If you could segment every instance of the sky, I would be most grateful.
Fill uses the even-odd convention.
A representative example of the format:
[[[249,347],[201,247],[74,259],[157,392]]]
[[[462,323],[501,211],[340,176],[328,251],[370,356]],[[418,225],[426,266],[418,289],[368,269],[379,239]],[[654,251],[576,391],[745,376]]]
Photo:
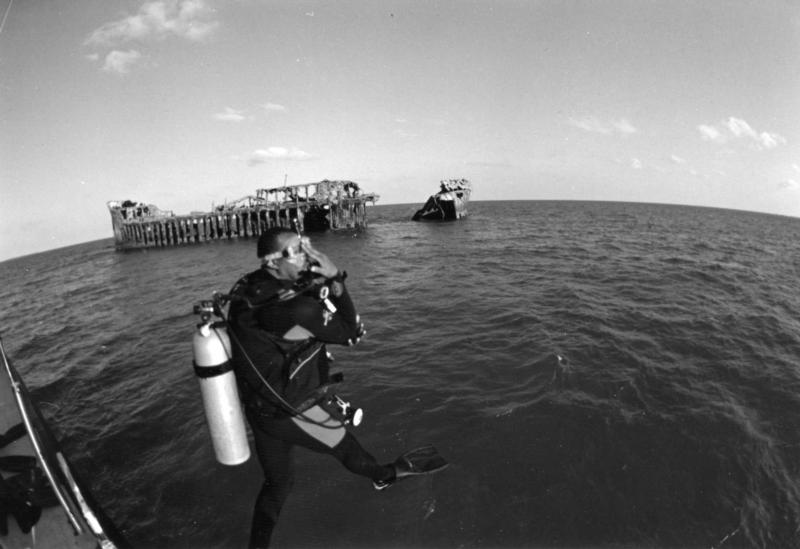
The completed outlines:
[[[258,0],[0,0],[0,260],[113,236],[106,201],[134,199],[181,215],[254,194],[256,189],[331,179],[352,180],[380,196],[379,204],[423,203],[442,179],[467,178],[473,183],[473,199],[598,200],[666,203],[739,209],[800,217],[800,0],[585,0],[318,1]]]

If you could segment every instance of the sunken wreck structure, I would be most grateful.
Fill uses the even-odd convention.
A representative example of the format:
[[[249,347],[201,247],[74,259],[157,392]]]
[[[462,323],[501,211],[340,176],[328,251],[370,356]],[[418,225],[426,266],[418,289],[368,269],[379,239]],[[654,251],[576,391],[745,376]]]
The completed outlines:
[[[212,211],[177,215],[170,211],[162,210],[154,205],[130,201],[111,201],[107,203],[111,216],[116,248],[122,250],[139,248],[164,247],[243,237],[256,237],[268,228],[276,226],[295,228],[305,232],[346,229],[362,229],[367,227],[366,204],[378,202],[379,196],[373,193],[363,193],[357,183],[350,181],[324,181],[256,190],[256,194],[217,206],[212,206]]]
[[[413,221],[428,220],[457,220],[467,215],[467,208],[471,192],[471,183],[465,179],[441,180],[439,192],[430,196],[425,204],[412,217]]]

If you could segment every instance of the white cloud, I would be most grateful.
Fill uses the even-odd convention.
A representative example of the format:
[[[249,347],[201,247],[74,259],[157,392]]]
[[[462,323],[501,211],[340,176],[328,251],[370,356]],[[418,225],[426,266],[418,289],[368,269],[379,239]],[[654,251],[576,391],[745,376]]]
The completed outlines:
[[[779,185],[780,188],[789,190],[793,191],[800,190],[800,183],[792,179],[783,180]]]
[[[726,123],[726,125],[732,134],[736,137],[740,137],[744,136],[752,138],[756,138],[757,134],[746,121],[731,116]]]
[[[262,105],[263,108],[268,112],[284,112],[287,110],[285,106],[278,104],[269,102]]]
[[[225,107],[225,112],[217,113],[213,115],[214,119],[222,121],[231,122],[239,122],[245,119],[245,116],[243,115],[243,111],[237,110],[229,107]]]
[[[264,149],[259,149],[250,154],[248,160],[248,164],[252,166],[274,160],[287,160],[300,161],[312,158],[311,154],[296,148],[274,147],[275,146]]]
[[[797,172],[800,173],[800,165],[796,164],[792,164],[792,168]]]
[[[760,142],[763,147],[769,149],[774,148],[782,144],[786,144],[787,143],[786,139],[782,136],[774,133],[763,132],[756,138]]]
[[[411,139],[419,137],[419,133],[411,131],[408,131],[402,128],[400,128],[393,131],[394,134],[403,139]]]
[[[701,139],[717,143],[723,143],[727,140],[721,133],[718,129],[712,126],[704,125],[700,125],[696,128],[701,132]]]
[[[620,133],[625,135],[630,134],[637,133],[638,130],[626,119],[619,119],[621,120],[612,122],[614,129]]]
[[[569,119],[569,123],[574,126],[585,131],[606,134],[610,133],[610,129],[606,126],[603,126],[595,117],[585,117],[580,119],[572,118]]]
[[[205,5],[204,0],[158,0],[144,3],[136,14],[106,23],[92,32],[85,40],[85,44],[113,46],[136,40],[141,41],[153,38],[161,39],[171,35],[194,41],[202,40],[211,34],[218,26],[218,22],[213,19],[213,11]]]
[[[106,57],[102,70],[113,73],[121,74],[125,74],[129,72],[131,67],[141,59],[141,53],[135,50],[122,51],[118,50],[112,50]]]
[[[676,164],[685,164],[686,160],[685,159],[674,154],[673,153],[670,157],[670,159]]]
[[[568,123],[585,131],[593,133],[598,133],[606,135],[617,134],[628,135],[639,132],[627,119],[621,119],[614,121],[602,121],[593,116],[588,116],[579,118],[569,117]]]
[[[631,168],[638,170],[640,170],[644,167],[640,159],[636,158],[632,158],[631,161]]]
[[[787,143],[787,140],[782,136],[776,133],[768,132],[758,132],[745,120],[734,117],[729,117],[728,120],[721,124],[722,130],[714,126],[704,125],[700,125],[697,127],[701,134],[701,139],[721,144],[725,143],[730,139],[744,139],[750,141],[755,150],[771,149]],[[726,128],[728,133],[723,133]]]

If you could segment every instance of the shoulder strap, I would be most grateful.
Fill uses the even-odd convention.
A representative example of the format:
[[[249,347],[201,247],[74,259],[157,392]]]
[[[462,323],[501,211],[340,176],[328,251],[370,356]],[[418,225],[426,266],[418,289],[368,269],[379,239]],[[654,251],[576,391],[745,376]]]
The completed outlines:
[[[248,274],[239,279],[234,285],[229,293],[233,302],[237,302],[247,308],[251,309],[256,308],[280,297],[285,289],[284,285],[278,280],[270,276],[261,269],[248,273]]]

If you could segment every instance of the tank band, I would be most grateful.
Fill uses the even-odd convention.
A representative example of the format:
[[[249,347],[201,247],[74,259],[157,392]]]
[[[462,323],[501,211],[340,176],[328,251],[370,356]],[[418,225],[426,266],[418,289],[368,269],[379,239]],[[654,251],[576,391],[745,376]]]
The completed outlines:
[[[200,378],[207,378],[219,376],[233,370],[233,366],[231,361],[227,361],[222,364],[214,366],[200,366],[195,362],[193,362],[195,374]]]

